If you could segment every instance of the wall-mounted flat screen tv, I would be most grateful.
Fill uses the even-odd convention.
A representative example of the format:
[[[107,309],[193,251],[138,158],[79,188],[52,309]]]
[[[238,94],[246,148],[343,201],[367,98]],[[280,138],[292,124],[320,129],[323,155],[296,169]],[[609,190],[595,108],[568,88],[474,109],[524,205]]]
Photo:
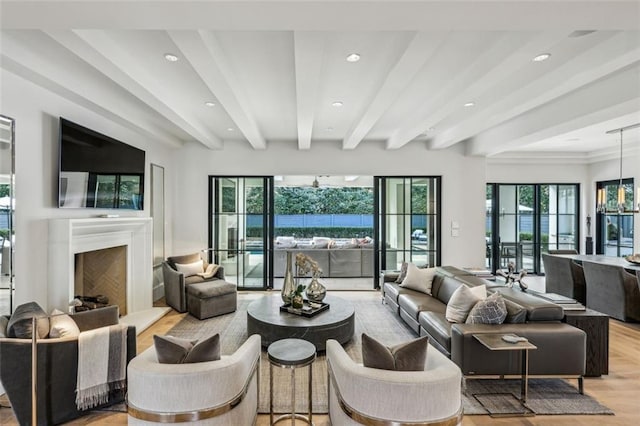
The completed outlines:
[[[144,188],[145,158],[144,151],[72,122],[61,117],[59,129],[59,190],[58,205],[62,208],[128,209],[143,210]]]

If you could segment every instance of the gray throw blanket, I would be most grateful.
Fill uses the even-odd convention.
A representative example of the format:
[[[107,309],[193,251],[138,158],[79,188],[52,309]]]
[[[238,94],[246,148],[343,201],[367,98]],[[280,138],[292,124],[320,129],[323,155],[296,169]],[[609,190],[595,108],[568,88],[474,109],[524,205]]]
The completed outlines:
[[[85,410],[108,402],[110,391],[124,388],[126,384],[125,378],[126,368],[126,342],[127,324],[119,324],[100,328],[80,333],[78,340],[78,368],[76,398],[76,403],[79,410]]]

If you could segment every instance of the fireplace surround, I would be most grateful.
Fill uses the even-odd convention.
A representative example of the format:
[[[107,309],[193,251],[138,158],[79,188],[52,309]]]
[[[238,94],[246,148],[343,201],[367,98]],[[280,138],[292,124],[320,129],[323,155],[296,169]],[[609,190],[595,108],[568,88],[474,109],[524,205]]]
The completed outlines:
[[[66,311],[75,291],[75,254],[121,246],[126,246],[126,310],[129,314],[149,309],[153,306],[152,287],[152,219],[139,217],[114,218],[50,219],[49,224],[49,267],[48,306],[49,310],[56,308]]]

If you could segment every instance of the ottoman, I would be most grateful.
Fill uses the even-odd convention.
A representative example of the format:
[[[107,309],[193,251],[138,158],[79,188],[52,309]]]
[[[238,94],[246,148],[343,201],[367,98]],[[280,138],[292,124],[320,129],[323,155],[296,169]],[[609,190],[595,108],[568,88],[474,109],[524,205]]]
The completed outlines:
[[[223,280],[215,280],[198,283],[188,285],[186,290],[187,294],[187,309],[190,314],[201,320],[235,311],[237,306],[237,289],[235,284],[229,283]]]

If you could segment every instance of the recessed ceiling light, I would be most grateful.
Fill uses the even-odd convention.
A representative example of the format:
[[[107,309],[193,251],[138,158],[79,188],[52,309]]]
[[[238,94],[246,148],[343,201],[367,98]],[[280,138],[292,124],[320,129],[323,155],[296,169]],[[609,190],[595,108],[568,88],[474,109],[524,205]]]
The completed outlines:
[[[230,132],[235,130],[233,129],[235,128],[230,127],[226,129],[226,130]]]
[[[356,62],[360,60],[361,56],[357,53],[350,53],[346,58],[347,61],[350,62]]]
[[[336,101],[332,103],[332,106],[337,107],[341,107],[343,106],[343,102],[341,101]]]
[[[431,132],[435,130],[435,129],[434,127],[430,127],[426,130],[429,132]]]
[[[549,57],[550,59],[551,54],[547,53],[543,53],[534,57],[533,60],[535,62],[541,62],[547,60]]]
[[[330,132],[331,132],[335,129],[332,127],[327,127],[325,130],[325,131]]]
[[[163,55],[165,56],[164,57],[167,61],[174,62],[175,62],[179,60],[178,56],[174,55],[176,54],[167,53]]]
[[[464,107],[471,107],[475,106],[475,102],[471,101],[473,102],[468,102],[464,104]]]
[[[216,104],[214,102],[208,101],[206,103],[205,101],[205,106],[210,107],[214,107]]]

